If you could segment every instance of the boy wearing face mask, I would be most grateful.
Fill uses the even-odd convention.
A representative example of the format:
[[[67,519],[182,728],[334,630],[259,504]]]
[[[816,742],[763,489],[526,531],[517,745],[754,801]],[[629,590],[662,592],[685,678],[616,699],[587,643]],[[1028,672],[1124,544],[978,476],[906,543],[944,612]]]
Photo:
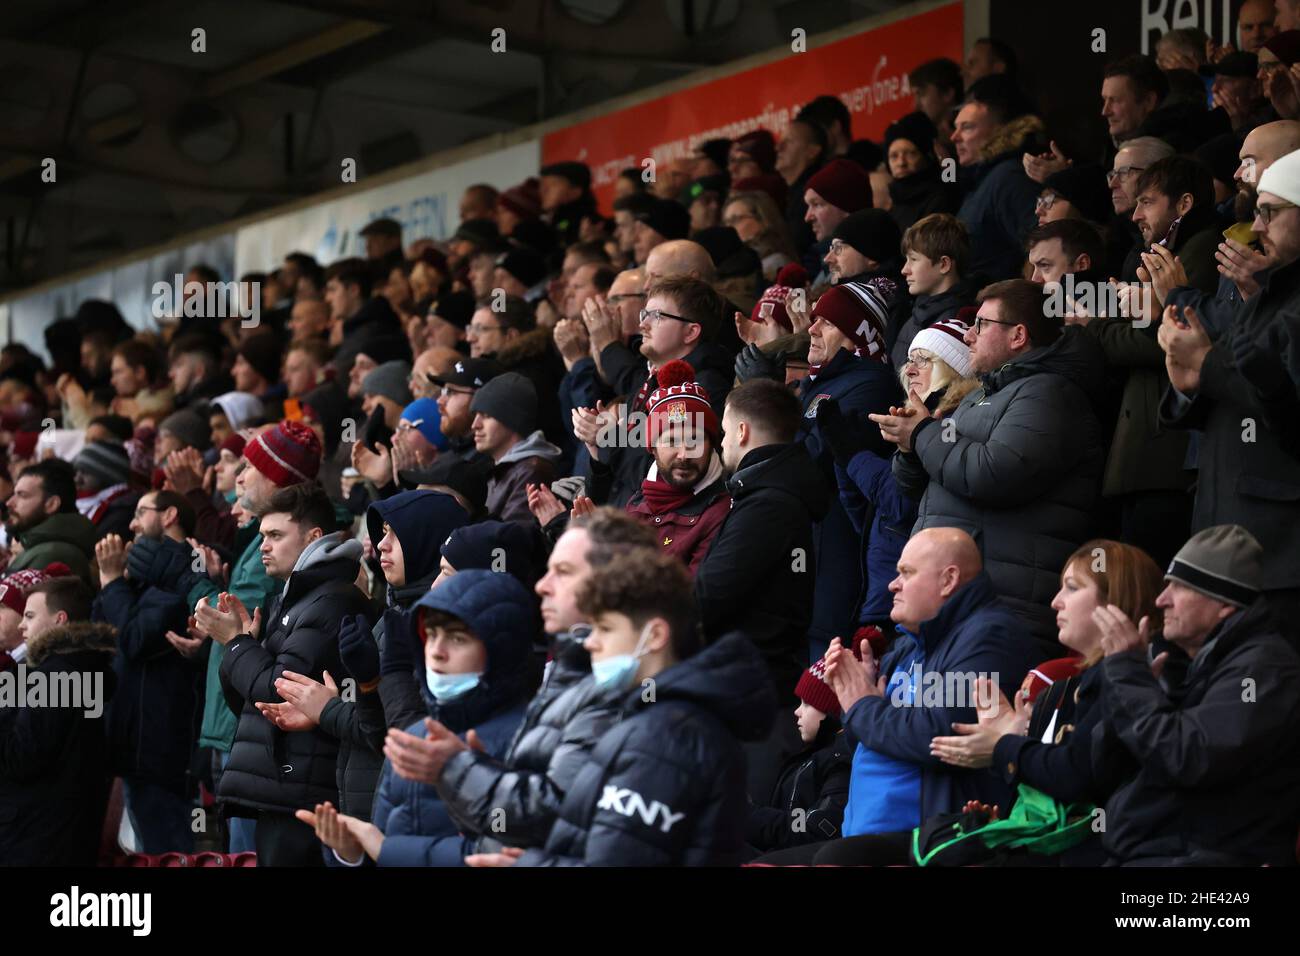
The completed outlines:
[[[415,720],[405,733],[421,736],[438,724],[490,755],[499,756],[508,748],[539,677],[530,646],[539,625],[536,599],[512,575],[471,568],[455,575],[422,596],[405,622],[423,648],[421,695],[427,715]],[[432,785],[403,778],[386,762],[376,795],[372,822],[338,812],[329,804],[318,805],[314,811],[299,811],[298,818],[311,825],[338,862],[351,866],[460,866],[470,847]]]
[[[585,644],[591,656],[593,680],[621,698],[621,718],[600,738],[568,789],[544,847],[525,850],[515,847],[467,857],[472,866],[598,866],[735,866],[743,859],[747,813],[745,759],[739,742],[763,739],[769,733],[777,704],[764,661],[747,637],[734,632],[703,648],[690,576],[675,558],[633,550],[596,569],[579,594],[579,607],[593,625]]]

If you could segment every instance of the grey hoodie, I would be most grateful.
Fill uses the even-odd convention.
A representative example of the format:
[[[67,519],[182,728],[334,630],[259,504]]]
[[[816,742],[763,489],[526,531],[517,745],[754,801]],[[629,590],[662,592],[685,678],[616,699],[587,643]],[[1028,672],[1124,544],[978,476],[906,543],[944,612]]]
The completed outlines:
[[[547,441],[540,428],[513,446],[495,465],[488,483],[486,509],[490,517],[504,521],[514,521],[528,525],[535,521],[528,507],[526,486],[531,483],[549,483],[556,478],[556,465],[562,454],[561,449]]]

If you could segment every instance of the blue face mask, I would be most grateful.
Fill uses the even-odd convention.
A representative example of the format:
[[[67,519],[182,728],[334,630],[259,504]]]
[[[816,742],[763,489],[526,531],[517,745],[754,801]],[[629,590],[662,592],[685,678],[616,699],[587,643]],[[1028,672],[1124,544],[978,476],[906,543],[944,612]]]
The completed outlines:
[[[453,701],[462,697],[479,685],[482,675],[478,673],[440,674],[426,667],[426,684],[433,698],[440,703],[445,703]]]
[[[644,653],[644,647],[649,636],[649,626],[643,629],[633,654],[618,655],[599,661],[593,660],[591,665],[593,677],[597,685],[604,690],[616,688],[622,690],[629,688],[639,666],[638,662]]]

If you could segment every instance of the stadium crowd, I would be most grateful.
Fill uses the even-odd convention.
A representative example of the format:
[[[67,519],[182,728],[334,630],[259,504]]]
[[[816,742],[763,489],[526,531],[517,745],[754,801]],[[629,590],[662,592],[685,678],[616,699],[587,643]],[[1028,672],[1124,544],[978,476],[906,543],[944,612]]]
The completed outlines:
[[[364,225],[365,255],[322,264],[297,250],[233,285],[241,309],[212,309],[206,293],[224,279],[203,263],[190,267],[181,311],[140,332],[108,301],[89,301],[45,330],[50,362],[13,343],[0,352],[0,501],[0,864],[111,863],[119,804],[128,848],[142,854],[255,851],[262,866],[1293,864],[1300,817],[1300,3],[1246,0],[1236,50],[1186,28],[1077,80],[1095,89],[1109,135],[1093,154],[1066,155],[1018,80],[1015,53],[995,38],[977,41],[964,65],[934,59],[909,75],[916,106],[877,142],[854,138],[851,113],[834,95],[811,100],[785,130],[701,142],[693,156],[620,175],[610,218],[599,212],[585,164],[557,161],[523,183],[472,186],[449,241],[408,235],[390,218]],[[16,698],[61,676],[92,675],[104,686],[105,710]]]

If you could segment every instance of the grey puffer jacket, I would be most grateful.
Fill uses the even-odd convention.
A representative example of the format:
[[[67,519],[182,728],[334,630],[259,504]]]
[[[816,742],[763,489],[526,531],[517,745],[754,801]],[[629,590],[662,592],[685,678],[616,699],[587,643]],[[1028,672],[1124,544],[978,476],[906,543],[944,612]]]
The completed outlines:
[[[561,638],[557,643],[556,655],[503,760],[475,750],[462,751],[447,761],[436,787],[453,821],[464,835],[480,837],[477,852],[492,852],[501,846],[540,847],[545,844],[568,789],[600,737],[618,721],[626,692],[599,688],[590,674],[590,661],[580,643]]]
[[[995,590],[1041,641],[1055,643],[1056,631],[1049,604],[1058,589],[1062,565],[1069,554],[1092,534],[1092,514],[1098,498],[1105,456],[1101,429],[1091,399],[1101,393],[1103,359],[1098,345],[1076,327],[1069,327],[1052,345],[1031,350],[981,378],[982,386],[969,393],[945,421],[926,420],[913,434],[914,452],[894,454],[894,474],[903,492],[921,499],[915,531],[932,527],[959,527],[971,533],[978,543]]]

